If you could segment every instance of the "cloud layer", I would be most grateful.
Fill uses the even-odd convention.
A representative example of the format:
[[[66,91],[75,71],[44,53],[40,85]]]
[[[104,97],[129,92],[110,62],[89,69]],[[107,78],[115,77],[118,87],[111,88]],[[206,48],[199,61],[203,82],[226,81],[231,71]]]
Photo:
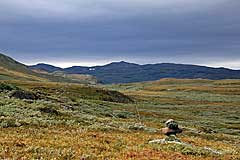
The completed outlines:
[[[222,61],[228,63],[227,66],[234,63],[234,68],[236,68],[236,61],[240,60],[240,47],[239,43],[240,39],[240,2],[233,0],[170,0],[166,1],[146,0],[90,0],[86,1],[66,0],[36,0],[32,1],[26,0],[9,0],[0,2],[0,50],[9,54],[18,59],[28,63],[35,63],[40,61],[57,62],[69,60],[73,63],[91,61],[100,62],[114,60],[125,60],[134,61],[142,63],[152,63],[169,61],[179,63],[214,64],[214,61]]]

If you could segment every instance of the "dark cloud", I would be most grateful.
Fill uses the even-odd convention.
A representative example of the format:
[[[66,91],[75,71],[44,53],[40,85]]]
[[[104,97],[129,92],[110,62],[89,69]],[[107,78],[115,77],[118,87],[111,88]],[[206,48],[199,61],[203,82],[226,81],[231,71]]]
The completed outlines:
[[[212,65],[221,65],[234,68],[239,67],[235,64],[240,61],[239,46],[240,36],[240,2],[233,0],[214,0],[210,1],[204,0],[200,1],[196,0],[171,0],[167,1],[143,0],[135,0],[131,1],[125,0],[120,1],[102,0],[103,1],[90,0],[87,2],[81,2],[73,0],[64,0],[60,2],[56,0],[49,1],[45,0],[27,1],[29,0],[11,0],[0,3],[3,9],[0,12],[0,47],[1,51],[8,53],[12,56],[24,62],[31,63],[35,63],[39,61],[54,62],[68,61],[75,62],[94,61],[99,62],[115,60],[126,60],[144,63],[151,63],[169,61],[179,63],[190,63]],[[214,63],[215,59],[219,64]]]

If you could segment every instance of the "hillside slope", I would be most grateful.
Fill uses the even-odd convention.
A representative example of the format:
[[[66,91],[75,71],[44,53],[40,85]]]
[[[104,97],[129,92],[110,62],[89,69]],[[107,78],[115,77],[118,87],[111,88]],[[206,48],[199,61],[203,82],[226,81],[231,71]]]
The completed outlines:
[[[58,73],[50,74],[41,68],[34,70],[31,69],[25,65],[16,61],[10,57],[7,56],[3,54],[0,54],[0,80],[10,80],[14,79],[19,80],[40,81],[44,81],[63,82],[86,83],[95,84],[98,82],[95,78],[91,77],[88,74],[87,76],[81,75],[82,76],[72,75],[60,74]],[[53,68],[56,68],[52,66],[51,71],[53,71],[58,70]],[[51,67],[49,64],[48,67]],[[38,67],[41,66],[40,64]]]
[[[0,79],[3,80],[12,79],[27,80],[44,81],[48,81],[48,79],[46,77],[42,76],[39,75],[41,74],[38,74],[29,69],[28,67],[23,64],[22,64],[7,56],[0,53]]]

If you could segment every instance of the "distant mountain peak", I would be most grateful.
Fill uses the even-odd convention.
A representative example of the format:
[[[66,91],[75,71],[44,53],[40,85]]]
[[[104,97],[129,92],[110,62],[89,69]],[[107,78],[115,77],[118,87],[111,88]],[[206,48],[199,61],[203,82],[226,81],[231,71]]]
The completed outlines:
[[[118,62],[113,62],[109,64],[105,65],[106,66],[138,66],[138,64],[128,62],[124,61],[120,61]]]
[[[52,73],[51,72],[59,71],[64,70],[62,68],[47,64],[43,63],[38,63],[38,64],[30,66],[28,67],[31,69],[36,69],[40,70],[38,69],[45,71]]]
[[[124,61],[120,61],[115,63],[124,64],[132,64],[129,62]]]

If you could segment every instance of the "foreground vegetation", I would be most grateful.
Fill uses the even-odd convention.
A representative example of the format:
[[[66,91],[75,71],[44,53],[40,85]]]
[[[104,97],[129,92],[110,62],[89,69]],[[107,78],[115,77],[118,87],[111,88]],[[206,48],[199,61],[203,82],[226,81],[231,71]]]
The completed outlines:
[[[186,80],[164,79],[159,81],[151,82],[113,85],[103,86],[90,86],[66,83],[39,82],[3,81],[0,86],[0,159],[6,159],[109,159],[220,159],[239,159],[240,141],[240,81],[236,80],[223,80],[219,81],[203,80]],[[179,137],[184,142],[191,145],[186,146],[178,144],[149,144],[149,140],[165,138],[158,130],[164,126],[164,121],[172,117],[179,122],[184,131]],[[22,95],[28,95],[26,99],[22,99]],[[222,154],[216,154],[216,151]]]

